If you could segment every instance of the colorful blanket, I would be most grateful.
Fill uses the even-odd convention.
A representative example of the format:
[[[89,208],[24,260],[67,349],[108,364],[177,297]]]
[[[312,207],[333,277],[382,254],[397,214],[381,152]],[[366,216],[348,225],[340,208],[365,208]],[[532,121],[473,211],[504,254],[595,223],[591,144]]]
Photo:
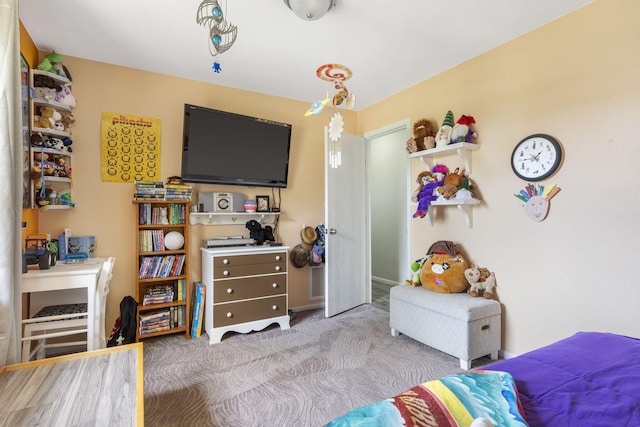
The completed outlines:
[[[450,427],[468,427],[474,422],[488,422],[479,425],[508,426],[527,426],[523,413],[515,383],[511,375],[507,372],[495,371],[472,370],[466,373],[449,375],[414,387],[392,398],[353,410],[329,423],[326,427]]]

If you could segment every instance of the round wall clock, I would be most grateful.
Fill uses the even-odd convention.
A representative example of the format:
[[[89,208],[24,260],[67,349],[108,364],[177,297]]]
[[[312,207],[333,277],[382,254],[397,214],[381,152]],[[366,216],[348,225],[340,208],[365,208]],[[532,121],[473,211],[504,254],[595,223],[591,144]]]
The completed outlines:
[[[561,165],[562,157],[562,148],[556,139],[546,134],[533,134],[520,141],[514,148],[511,158],[511,166],[514,173],[520,178],[527,181],[540,181],[549,177],[555,173]]]

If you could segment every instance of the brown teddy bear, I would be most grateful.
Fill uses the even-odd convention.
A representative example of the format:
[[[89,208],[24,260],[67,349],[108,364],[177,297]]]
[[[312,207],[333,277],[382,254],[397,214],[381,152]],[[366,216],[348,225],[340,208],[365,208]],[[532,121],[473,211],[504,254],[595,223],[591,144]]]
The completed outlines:
[[[41,107],[39,118],[37,123],[39,127],[44,128],[53,128],[57,122],[61,120],[62,118],[61,114],[58,111],[51,107]]]
[[[410,138],[407,142],[407,149],[409,153],[430,149],[435,147],[435,141],[436,129],[434,123],[426,119],[420,119],[413,124],[413,138]]]

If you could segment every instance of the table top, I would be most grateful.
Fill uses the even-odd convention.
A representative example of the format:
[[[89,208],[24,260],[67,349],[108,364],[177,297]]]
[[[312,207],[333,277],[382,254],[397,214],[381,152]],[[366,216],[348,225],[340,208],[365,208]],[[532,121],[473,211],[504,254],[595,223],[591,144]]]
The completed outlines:
[[[143,353],[142,342],[128,345],[80,353],[0,367],[0,415],[3,425],[21,426],[42,425],[91,425],[140,426],[144,425],[143,362]]]
[[[66,263],[63,261],[58,261],[56,265],[44,270],[36,268],[30,268],[27,273],[22,273],[22,279],[25,280],[25,279],[62,276],[88,274],[96,274],[100,272],[104,259],[102,258],[90,258],[82,262]]]

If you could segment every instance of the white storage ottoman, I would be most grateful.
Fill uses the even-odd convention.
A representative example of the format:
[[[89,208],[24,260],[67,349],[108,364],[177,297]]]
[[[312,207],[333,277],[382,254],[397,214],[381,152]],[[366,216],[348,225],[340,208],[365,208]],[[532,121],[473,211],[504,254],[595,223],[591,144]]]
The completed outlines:
[[[477,297],[472,297],[465,293],[445,294],[431,291],[419,286],[400,285],[390,288],[390,324],[392,337],[402,333],[424,344],[456,357],[460,359],[461,368],[467,370],[471,368],[471,360],[488,355],[496,361],[501,345],[501,306],[498,301]]]

